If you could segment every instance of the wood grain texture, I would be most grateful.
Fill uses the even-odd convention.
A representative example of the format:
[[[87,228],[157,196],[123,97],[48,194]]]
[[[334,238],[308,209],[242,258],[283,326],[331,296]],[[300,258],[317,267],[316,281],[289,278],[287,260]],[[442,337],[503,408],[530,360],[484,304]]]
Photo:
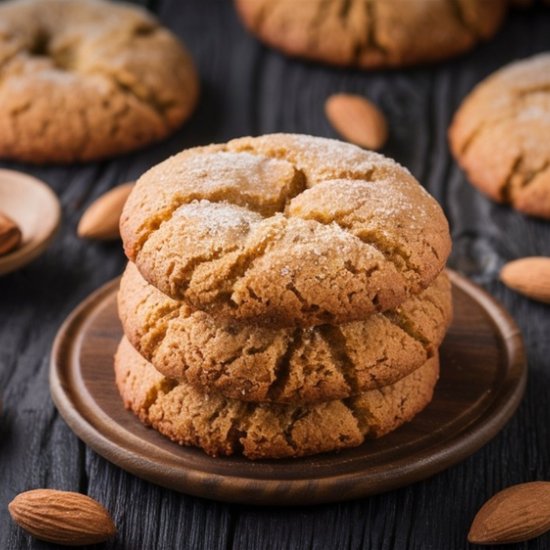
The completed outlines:
[[[0,420],[0,548],[8,550],[52,548],[27,537],[10,520],[6,504],[20,491],[40,487],[83,491],[102,502],[113,514],[120,533],[107,549],[194,548],[217,549],[337,549],[400,550],[469,548],[465,538],[475,513],[491,495],[510,484],[550,478],[550,337],[550,308],[516,295],[498,282],[498,271],[505,262],[523,256],[550,255],[550,226],[488,201],[470,186],[449,155],[445,132],[460,101],[476,83],[506,62],[550,49],[550,9],[514,12],[495,39],[458,59],[428,67],[371,73],[339,70],[292,60],[261,46],[241,28],[228,0],[155,0],[147,3],[160,19],[186,41],[198,64],[204,91],[199,108],[190,122],[170,139],[151,148],[107,162],[65,167],[35,167],[3,162],[2,167],[24,170],[49,183],[62,199],[63,225],[52,247],[36,261],[16,273],[0,278],[0,389],[3,405]],[[55,410],[48,389],[49,353],[54,335],[65,317],[87,294],[122,272],[124,260],[119,243],[89,244],[77,238],[74,231],[86,206],[111,187],[137,177],[147,168],[184,147],[245,135],[292,130],[336,138],[322,112],[327,95],[341,91],[364,94],[382,108],[390,125],[390,138],[383,152],[407,166],[440,201],[450,219],[455,245],[450,265],[481,283],[510,309],[524,334],[529,364],[529,379],[526,396],[516,415],[498,437],[462,463],[430,479],[402,489],[356,501],[305,508],[267,508],[224,504],[179,494],[141,480],[108,463],[78,440]],[[549,534],[517,548],[536,550],[550,547]]]
[[[117,313],[116,299],[119,283],[117,278],[95,292],[77,307],[60,329],[53,346],[50,379],[52,397],[59,411],[76,434],[101,455],[126,470],[154,483],[189,494],[230,502],[280,506],[317,504],[360,498],[406,485],[430,476],[464,459],[494,437],[515,411],[523,395],[527,374],[522,338],[515,324],[504,310],[484,291],[456,273],[450,273],[453,284],[454,319],[440,350],[440,376],[432,403],[411,422],[392,433],[377,440],[369,440],[357,448],[299,459],[252,461],[239,456],[212,458],[197,449],[178,446],[151,429],[145,428],[134,415],[126,411],[114,383],[113,358],[123,332]]]

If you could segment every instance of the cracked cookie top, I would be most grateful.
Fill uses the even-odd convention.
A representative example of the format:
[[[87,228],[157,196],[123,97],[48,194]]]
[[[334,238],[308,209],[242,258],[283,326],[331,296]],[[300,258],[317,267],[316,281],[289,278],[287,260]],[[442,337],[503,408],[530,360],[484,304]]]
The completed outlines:
[[[449,132],[451,148],[458,162],[465,170],[472,183],[494,200],[509,203],[526,214],[550,219],[550,53],[545,53],[507,65],[480,83],[467,97],[456,114]]]
[[[115,371],[116,383],[126,408],[132,410],[142,421],[179,444],[199,447],[212,456],[241,454],[251,459],[297,457],[327,452],[359,445],[366,439],[378,438],[408,422],[431,401],[439,372],[439,360],[437,354],[414,372],[393,385],[370,391],[346,400],[335,400],[308,406],[290,406],[250,403],[225,398],[216,393],[205,394],[184,382],[178,383],[163,376],[135,350],[127,340],[122,339],[115,357]]]
[[[0,157],[13,158],[30,162],[67,162],[91,160],[127,152],[164,137],[183,122],[194,108],[198,95],[198,80],[191,58],[176,38],[143,9],[123,4],[93,0],[20,0],[0,3]]]
[[[181,302],[171,299],[143,280],[133,263],[128,265],[121,281],[118,296],[118,310],[126,336],[139,353],[168,378],[184,381],[201,390],[218,392],[224,396],[245,401],[306,404],[344,398],[395,383],[418,368],[433,356],[443,339],[452,317],[451,289],[447,273],[441,273],[428,289],[404,302],[397,309],[369,316],[366,320],[337,325],[321,325],[310,328],[271,328],[219,320],[201,311],[194,311]]]
[[[367,68],[380,67],[396,67],[443,59],[465,52],[481,40],[490,38],[500,26],[506,10],[506,2],[502,0],[311,0],[304,1],[287,0],[234,0],[245,26],[266,43],[288,54],[339,65],[349,65]]]
[[[214,315],[278,326],[312,325],[360,320],[375,312],[393,308],[429,285],[444,267],[451,245],[447,221],[439,205],[407,171],[389,158],[337,141],[300,135],[276,134],[253,138],[239,138],[226,144],[189,149],[154,167],[140,178],[127,201],[120,221],[125,252],[147,281],[168,295]]]

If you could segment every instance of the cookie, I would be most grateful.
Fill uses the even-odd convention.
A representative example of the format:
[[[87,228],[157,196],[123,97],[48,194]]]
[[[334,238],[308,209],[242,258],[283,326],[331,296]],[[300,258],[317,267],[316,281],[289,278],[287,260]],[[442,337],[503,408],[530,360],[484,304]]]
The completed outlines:
[[[245,26],[263,42],[290,55],[343,66],[355,66],[364,68],[397,67],[445,59],[469,50],[480,41],[488,39],[496,33],[504,17],[507,8],[505,0],[344,0],[335,1],[315,0],[300,1],[290,0],[236,0],[235,4]]]
[[[225,398],[217,394],[205,394],[182,382],[178,383],[164,377],[133,348],[127,340],[123,338],[115,358],[116,382],[126,408],[132,410],[142,421],[179,444],[199,447],[212,456],[240,453],[251,459],[297,457],[331,451],[359,445],[366,439],[380,437],[409,421],[431,401],[439,370],[437,355],[430,359],[420,368],[394,385],[371,391],[347,400],[335,400],[312,406],[289,406],[249,403]]]
[[[497,202],[509,203],[518,210],[529,215],[550,219],[550,53],[545,53],[507,65],[477,85],[464,101],[455,115],[449,134],[452,152],[474,186]]]
[[[447,221],[439,205],[418,183],[407,170],[388,158],[339,141],[300,135],[276,134],[253,138],[241,138],[228,143],[186,150],[151,169],[141,177],[127,200],[121,219],[121,232],[127,257],[136,264],[145,279],[164,293],[216,316],[279,326],[334,324],[363,319],[372,313],[393,308],[430,284],[444,267],[451,245]]]
[[[194,311],[184,304],[171,299],[144,281],[133,264],[129,264],[122,278],[118,295],[119,313],[125,333],[132,345],[166,377],[187,382],[198,389],[215,390],[226,397],[247,401],[304,404],[344,398],[372,389],[393,384],[418,368],[430,358],[441,344],[452,315],[450,282],[444,271],[428,289],[404,302],[395,310],[369,316],[366,320],[336,326],[322,325],[311,328],[285,328],[277,329],[217,320],[203,311]]]
[[[38,163],[58,163],[93,160],[128,152],[165,137],[181,124],[193,111],[198,95],[198,78],[190,56],[175,36],[165,29],[143,9],[125,4],[95,0],[19,0],[0,3],[0,157]]]

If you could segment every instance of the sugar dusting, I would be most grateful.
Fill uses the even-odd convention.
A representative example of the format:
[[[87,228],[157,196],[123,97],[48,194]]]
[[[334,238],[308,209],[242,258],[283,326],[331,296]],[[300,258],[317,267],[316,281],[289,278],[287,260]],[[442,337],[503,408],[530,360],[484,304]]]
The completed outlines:
[[[196,180],[201,189],[217,189],[235,185],[239,186],[244,190],[254,189],[260,191],[266,186],[262,176],[264,170],[269,168],[266,164],[280,162],[274,160],[244,152],[239,153],[231,152],[215,152],[200,154],[186,159],[185,171],[187,177],[191,180]]]
[[[383,168],[400,169],[407,173],[407,169],[401,166],[393,160],[379,153],[365,150],[355,145],[336,140],[305,135],[287,135],[281,134],[300,154],[308,169],[320,174],[327,172],[346,174],[367,174],[375,168]],[[297,158],[298,165],[301,159]]]
[[[369,219],[377,218],[381,226],[385,221],[398,219],[406,224],[415,224],[416,222],[431,223],[429,218],[433,211],[434,199],[418,184],[392,177],[388,177],[376,181],[354,180],[330,180],[322,183],[306,192],[302,198],[305,212],[314,211],[326,201],[331,201],[329,208],[336,220],[355,211],[357,219],[367,215]],[[306,193],[310,195],[310,200],[309,204],[304,200],[308,198]],[[424,200],[429,197],[428,203]]]
[[[219,233],[234,230],[240,230],[244,231],[248,229],[250,225],[261,220],[261,216],[242,207],[226,203],[215,203],[205,200],[197,200],[190,203],[180,206],[175,213],[175,217],[185,218],[186,223],[193,223],[199,230],[211,233]]]

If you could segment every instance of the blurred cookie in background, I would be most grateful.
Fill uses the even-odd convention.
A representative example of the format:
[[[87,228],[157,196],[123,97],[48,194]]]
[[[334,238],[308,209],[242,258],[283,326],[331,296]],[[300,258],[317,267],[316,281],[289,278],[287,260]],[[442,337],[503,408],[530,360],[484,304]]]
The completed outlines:
[[[504,18],[508,4],[503,0],[417,0],[413,1],[393,0],[343,0],[335,1],[311,0],[297,2],[293,0],[234,0],[244,25],[263,42],[290,55],[343,66],[355,66],[363,68],[397,67],[441,60],[460,54],[472,48],[479,42],[490,38],[495,34]]]
[[[142,8],[99,0],[18,0],[0,4],[0,157],[36,163],[62,163],[93,160],[125,153],[166,137],[189,117],[197,102],[199,89],[197,74],[190,56],[178,39]]]
[[[476,86],[463,102],[456,114],[449,132],[451,149],[460,166],[465,170],[472,184],[495,201],[512,204],[515,208],[529,215],[550,219],[550,53],[545,53],[507,65]]]

